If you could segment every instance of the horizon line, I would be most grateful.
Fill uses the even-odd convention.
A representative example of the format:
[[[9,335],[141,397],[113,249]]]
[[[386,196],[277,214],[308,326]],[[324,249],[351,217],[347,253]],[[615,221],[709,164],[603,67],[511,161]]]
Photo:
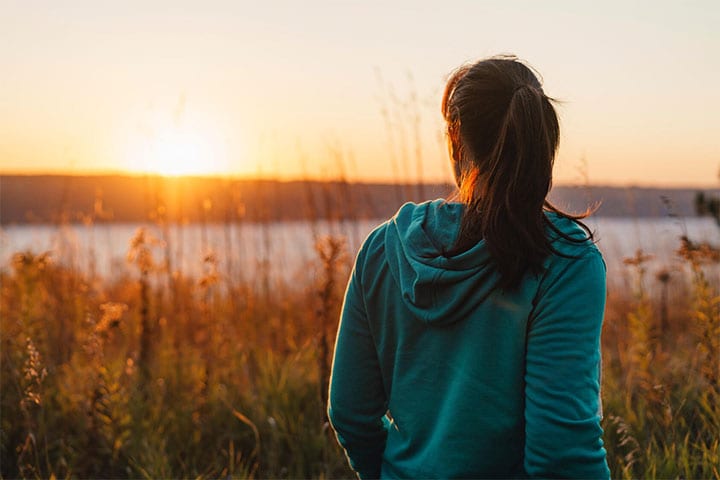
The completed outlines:
[[[42,172],[32,171],[0,171],[0,177],[69,177],[84,178],[101,177],[166,179],[170,181],[185,180],[219,180],[242,181],[266,181],[282,183],[307,182],[324,183],[338,183],[384,185],[454,185],[451,180],[431,179],[420,182],[412,180],[399,181],[395,180],[366,178],[360,179],[344,178],[340,177],[332,178],[321,178],[316,176],[298,177],[288,177],[250,174],[223,174],[217,173],[205,174],[167,175],[151,172],[109,171],[68,172],[58,171],[46,171]],[[642,182],[630,180],[626,182],[610,181],[586,182],[555,181],[553,187],[564,187],[581,188],[586,187],[599,188],[687,189],[720,189],[720,181],[715,184],[680,183],[676,184]]]

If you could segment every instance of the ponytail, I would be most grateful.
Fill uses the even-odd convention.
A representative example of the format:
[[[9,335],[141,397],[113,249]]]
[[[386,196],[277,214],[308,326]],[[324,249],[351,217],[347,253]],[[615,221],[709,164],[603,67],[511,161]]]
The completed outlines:
[[[529,68],[512,57],[501,57],[482,61],[469,67],[463,67],[451,77],[445,91],[442,110],[448,124],[448,132],[460,198],[466,205],[455,250],[461,252],[484,238],[499,276],[497,288],[508,290],[517,288],[526,272],[541,273],[543,262],[548,255],[555,253],[545,229],[550,228],[569,241],[584,242],[593,236],[583,224],[589,237],[579,240],[558,232],[544,214],[544,207],[577,222],[580,218],[561,212],[545,200],[550,190],[554,160],[559,141],[559,123],[550,99],[545,95],[537,78]]]

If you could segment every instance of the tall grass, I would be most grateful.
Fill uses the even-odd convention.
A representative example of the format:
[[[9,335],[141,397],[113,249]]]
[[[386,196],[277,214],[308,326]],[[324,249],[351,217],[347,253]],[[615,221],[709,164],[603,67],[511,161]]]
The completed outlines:
[[[326,424],[322,383],[326,383],[336,315],[347,267],[342,243],[334,239],[321,247],[324,264],[318,285],[273,286],[260,295],[254,282],[224,286],[213,256],[204,257],[205,273],[198,279],[175,274],[173,289],[167,289],[162,263],[153,258],[149,245],[155,240],[143,229],[130,242],[128,259],[135,267],[134,274],[93,285],[81,271],[53,262],[48,255],[22,251],[14,255],[10,270],[2,273],[2,435],[0,439],[3,478],[98,477],[164,478],[341,477],[351,474]],[[322,363],[316,354],[319,345],[325,353]]]
[[[199,277],[184,276],[178,260],[171,264],[166,245],[148,230],[139,230],[128,247],[128,273],[99,280],[43,252],[18,252],[0,276],[2,287],[0,294],[2,345],[0,464],[2,478],[332,478],[352,476],[325,419],[326,389],[332,345],[350,256],[340,235],[317,240],[316,281],[284,283],[258,271],[234,277],[206,243],[202,258],[182,260],[201,264]],[[685,238],[677,247],[682,269],[649,273],[648,255],[642,252],[625,262],[636,283],[633,293],[610,290],[603,341],[604,363],[603,387],[605,442],[614,478],[719,478],[720,391],[718,385],[720,358],[720,298],[718,280],[707,272],[717,271],[718,251]],[[164,223],[159,223],[159,238],[167,237]]]
[[[613,478],[720,478],[720,391],[717,380],[720,357],[717,350],[720,339],[720,291],[718,283],[710,281],[705,268],[717,270],[720,251],[707,244],[696,244],[683,236],[677,253],[684,261],[684,269],[675,274],[678,291],[673,311],[668,308],[668,287],[671,277],[666,268],[656,273],[654,285],[647,274],[646,264],[650,257],[641,251],[624,261],[635,273],[636,286],[631,299],[620,296],[610,297],[606,316],[603,342],[604,368],[605,443]]]

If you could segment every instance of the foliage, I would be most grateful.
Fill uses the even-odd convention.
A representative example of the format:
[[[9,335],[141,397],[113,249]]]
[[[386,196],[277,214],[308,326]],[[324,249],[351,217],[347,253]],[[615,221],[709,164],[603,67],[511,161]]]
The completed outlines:
[[[348,274],[341,241],[328,241],[321,271],[334,276],[300,288],[272,284],[268,295],[259,295],[252,284],[220,283],[211,255],[201,260],[210,265],[199,280],[175,274],[172,289],[162,282],[166,278],[148,246],[153,237],[140,231],[133,239],[128,260],[136,267],[137,276],[97,283],[73,268],[54,262],[48,254],[17,253],[11,271],[2,273],[2,381],[0,454],[3,478],[185,478],[278,478],[347,477],[352,475],[328,425],[319,378],[328,374],[316,359],[317,344],[335,336],[332,324],[321,338],[321,327],[337,316],[343,284],[335,280]]]
[[[720,227],[720,197],[705,194],[704,192],[697,192],[694,199],[694,207],[697,214],[701,216],[709,216],[715,219],[715,220]]]
[[[345,279],[350,271],[342,240],[329,238],[318,241],[318,284],[286,285],[264,276],[239,282],[221,275],[212,251],[199,260],[205,273],[198,279],[167,271],[167,262],[152,256],[160,242],[143,230],[133,238],[128,258],[134,269],[133,275],[99,281],[45,253],[18,252],[9,270],[0,273],[2,289],[0,296],[2,342],[0,460],[2,478],[333,478],[353,476],[325,418],[325,393],[330,352]],[[642,251],[626,262],[637,278],[633,296],[611,291],[605,323],[603,384],[605,442],[613,478],[718,478],[720,417],[718,379],[720,329],[718,285],[707,272],[718,266],[717,250],[684,239],[678,254],[685,260],[683,269],[659,271],[653,284],[647,277],[647,256]],[[668,292],[681,292],[668,301]]]
[[[664,321],[654,313],[668,308],[662,304],[653,309],[655,299],[646,286],[646,262],[650,258],[641,251],[624,262],[635,270],[636,284],[633,300],[611,298],[605,325],[604,346],[604,362],[605,442],[613,478],[720,478],[720,441],[716,433],[720,430],[720,390],[718,383],[720,328],[720,299],[719,284],[710,282],[704,269],[717,271],[719,257],[717,249],[707,244],[695,244],[683,236],[678,254],[684,261],[684,269],[674,275],[689,282],[689,295],[681,293],[676,301],[680,307],[672,317]],[[666,299],[666,287],[671,278],[668,270],[661,270],[656,277],[661,289],[660,299]]]

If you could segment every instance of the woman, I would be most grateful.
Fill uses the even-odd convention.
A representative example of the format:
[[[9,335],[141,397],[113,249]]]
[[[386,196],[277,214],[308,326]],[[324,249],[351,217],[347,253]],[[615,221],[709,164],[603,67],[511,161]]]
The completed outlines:
[[[599,387],[600,337],[605,298],[605,265],[588,229],[577,218],[559,211],[546,201],[560,132],[554,108],[531,69],[513,57],[493,57],[454,71],[446,86],[442,106],[459,195],[458,202],[437,201],[404,205],[394,217],[370,233],[359,253],[346,291],[333,364],[328,415],[352,466],[361,478],[536,477],[609,478],[601,435]]]

